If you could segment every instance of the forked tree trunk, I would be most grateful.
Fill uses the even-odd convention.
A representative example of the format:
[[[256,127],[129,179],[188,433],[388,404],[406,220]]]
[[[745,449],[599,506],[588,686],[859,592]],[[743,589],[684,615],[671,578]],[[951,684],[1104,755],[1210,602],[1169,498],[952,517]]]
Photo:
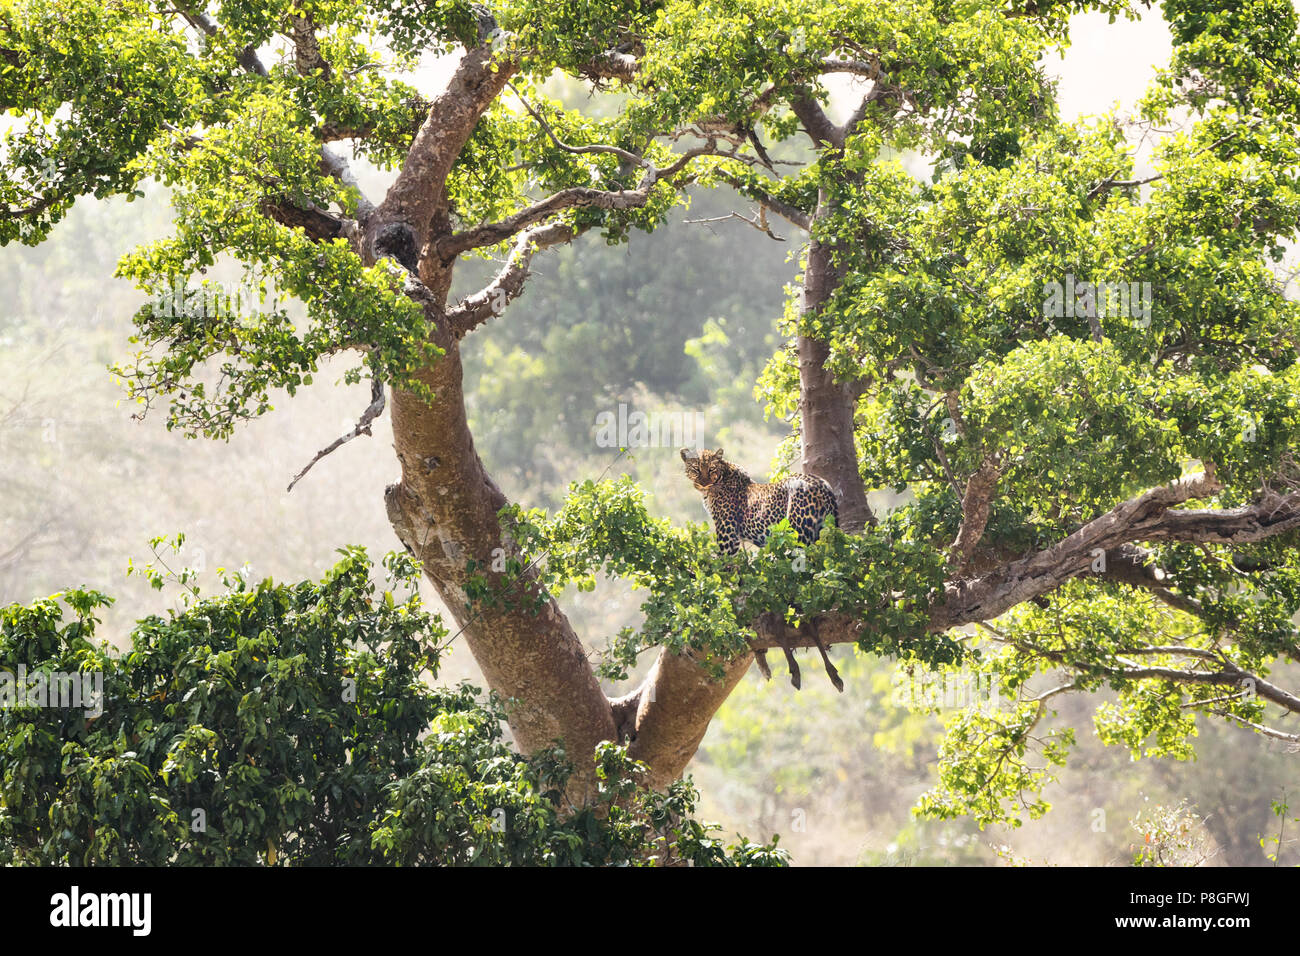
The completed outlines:
[[[611,702],[600,687],[583,646],[554,600],[543,596],[540,614],[530,611],[539,594],[532,576],[512,583],[491,568],[504,556],[518,556],[517,544],[502,535],[497,514],[508,503],[479,460],[465,415],[458,344],[439,336],[439,344],[448,351],[421,376],[438,397],[430,404],[410,392],[396,390],[392,400],[394,439],[403,478],[385,492],[389,518],[401,542],[422,561],[425,572],[454,619],[491,689],[508,700],[508,719],[518,748],[528,755],[561,741],[576,771],[568,796],[576,803],[590,797],[596,782],[591,756],[600,741],[626,740],[630,755],[650,766],[649,784],[660,789],[680,777],[696,751],[713,715],[752,663],[748,654],[729,665],[721,681],[712,680],[698,663],[682,655],[662,653],[641,689]],[[468,561],[473,560],[496,599],[490,608],[467,609]]]
[[[508,701],[509,723],[520,751],[530,754],[562,741],[578,771],[571,797],[583,800],[593,782],[590,756],[599,742],[616,738],[613,712],[589,662],[584,647],[554,600],[544,596],[539,613],[532,612],[539,595],[533,576],[512,582],[494,568],[504,567],[500,558],[519,554],[515,544],[502,536],[497,512],[508,503],[478,458],[465,416],[459,348],[454,341],[441,343],[448,352],[420,377],[434,389],[437,399],[430,404],[409,392],[397,390],[392,401],[395,447],[401,467],[401,481],[385,491],[389,518],[400,540],[422,561],[425,572],[454,619],[490,688]],[[469,609],[466,594],[471,559],[494,596],[491,606]]]
[[[509,722],[519,749],[527,755],[561,742],[576,771],[568,796],[577,803],[590,797],[596,784],[592,752],[601,741],[626,740],[631,756],[649,765],[649,784],[661,788],[680,777],[699,746],[712,718],[753,661],[749,653],[731,663],[716,681],[690,656],[662,653],[639,690],[612,702],[603,692],[583,646],[563,612],[530,575],[512,582],[498,569],[520,554],[517,544],[502,534],[497,513],[508,503],[479,460],[466,416],[459,337],[466,330],[453,328],[446,305],[454,259],[441,259],[453,233],[445,177],[482,113],[514,72],[515,64],[492,66],[486,45],[467,54],[444,92],[435,101],[396,182],[368,220],[359,244],[367,264],[387,255],[418,272],[426,314],[436,327],[434,341],[446,352],[420,374],[434,396],[431,402],[398,388],[392,397],[392,423],[402,479],[385,491],[389,519],[398,537],[423,564],[424,570],[462,633],[491,690],[507,700]],[[868,513],[853,450],[853,395],[851,387],[836,385],[824,372],[825,347],[811,339],[802,343],[805,469],[828,479],[839,493],[844,527],[861,527]],[[826,252],[814,243],[807,276],[808,308],[817,309],[836,285]],[[466,591],[472,574],[481,574],[491,601],[469,607]]]
[[[596,783],[590,755],[601,741],[618,740],[628,743],[630,755],[650,767],[649,785],[661,788],[682,776],[716,712],[751,665],[751,654],[729,664],[721,680],[712,680],[696,661],[681,655],[663,653],[640,688],[623,698],[610,701],[601,689],[582,643],[554,599],[540,595],[541,613],[530,611],[540,597],[533,577],[511,582],[499,571],[505,557],[520,557],[517,545],[502,534],[497,514],[508,502],[479,459],[467,421],[459,343],[443,322],[439,324],[434,341],[447,352],[420,375],[436,397],[431,403],[398,388],[391,403],[395,447],[401,468],[401,480],[386,490],[387,513],[398,537],[422,562],[426,574],[447,607],[491,689],[508,700],[509,722],[519,750],[529,754],[562,742],[576,771],[569,794],[576,803],[590,796]],[[826,346],[807,337],[800,342],[805,414],[805,468],[830,480],[839,493],[844,527],[861,527],[867,507],[852,450],[853,389],[834,383],[822,367]],[[810,302],[820,304],[835,286],[823,278],[828,261],[820,247],[810,250]],[[470,560],[496,598],[490,606],[469,609],[466,595]],[[429,313],[438,317],[450,276],[426,269],[424,279],[439,305]]]

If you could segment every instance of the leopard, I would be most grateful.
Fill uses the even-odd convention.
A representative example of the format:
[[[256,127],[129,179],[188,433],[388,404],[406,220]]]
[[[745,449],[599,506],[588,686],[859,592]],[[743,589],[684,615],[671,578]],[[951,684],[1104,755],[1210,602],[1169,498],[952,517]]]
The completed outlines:
[[[832,487],[822,478],[805,474],[794,474],[774,483],[755,483],[746,472],[723,457],[723,449],[703,450],[697,454],[683,447],[680,452],[687,476],[702,494],[706,508],[714,522],[715,535],[720,551],[729,554],[738,553],[742,539],[761,547],[766,542],[770,529],[782,519],[787,519],[804,547],[817,542],[827,517],[839,521],[837,500]],[[845,686],[814,628],[812,636],[832,684],[842,693]],[[800,670],[788,641],[783,636],[776,638],[789,666],[791,682],[797,690],[801,684]],[[755,648],[755,659],[763,676],[770,680],[772,676],[764,648]]]
[[[805,474],[794,474],[772,483],[757,483],[739,467],[723,458],[723,448],[712,451],[705,448],[698,455],[683,447],[680,452],[687,476],[703,495],[705,507],[713,521],[719,549],[724,553],[735,554],[744,539],[760,547],[766,542],[771,526],[786,518],[803,546],[809,546],[817,541],[826,518],[831,517],[838,523],[838,509],[836,497],[830,485],[822,478]]]

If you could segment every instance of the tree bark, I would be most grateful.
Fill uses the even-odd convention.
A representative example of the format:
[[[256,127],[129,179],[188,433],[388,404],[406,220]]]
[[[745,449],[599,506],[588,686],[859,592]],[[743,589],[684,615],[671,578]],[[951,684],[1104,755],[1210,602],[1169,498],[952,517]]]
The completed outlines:
[[[860,532],[868,523],[874,523],[859,470],[854,433],[854,416],[859,389],[858,382],[838,382],[826,366],[830,348],[824,340],[814,335],[800,334],[797,339],[800,379],[800,425],[802,471],[828,481],[837,496],[840,528],[850,532]],[[806,322],[816,316],[832,295],[842,278],[833,264],[831,250],[816,237],[815,221],[826,213],[824,192],[814,216],[814,229],[809,246],[803,286],[803,317]]]
[[[476,454],[465,411],[460,353],[452,328],[444,322],[435,341],[448,351],[420,376],[437,396],[432,404],[406,390],[393,390],[393,438],[403,477],[385,492],[389,519],[400,540],[422,563],[426,574],[459,627],[491,690],[510,700],[507,715],[518,748],[527,755],[561,742],[575,769],[567,797],[576,805],[593,796],[596,783],[591,755],[601,741],[626,740],[630,756],[649,765],[648,785],[661,789],[680,777],[695,753],[713,717],[749,667],[754,655],[746,654],[727,665],[719,681],[692,657],[663,652],[639,690],[612,702],[602,690],[579,639],[553,599],[541,593],[533,574],[512,582],[492,569],[495,559],[520,556],[517,544],[502,533],[497,512],[508,503]],[[505,597],[484,608],[470,610],[466,591],[473,559],[492,594]],[[528,609],[541,602],[538,614]]]
[[[461,360],[456,342],[449,337],[440,343],[448,352],[420,376],[437,396],[432,404],[405,390],[395,390],[392,403],[394,441],[402,479],[385,491],[389,518],[402,543],[422,561],[425,573],[455,620],[489,687],[507,700],[508,720],[518,748],[528,754],[562,742],[576,770],[568,797],[577,804],[589,797],[595,782],[591,755],[599,742],[616,738],[613,712],[587,658],[586,650],[552,597],[541,595],[533,574],[512,582],[492,567],[503,567],[502,557],[519,555],[516,545],[502,534],[497,514],[508,502],[479,460],[467,422],[463,397]],[[496,598],[490,607],[469,609],[466,588],[472,559]]]
[[[648,785],[661,789],[681,776],[701,743],[713,716],[748,670],[754,655],[748,652],[727,665],[720,680],[712,678],[700,663],[691,657],[663,652],[640,688],[628,697],[613,701],[615,712],[621,716],[620,734],[629,741],[628,755],[644,762],[650,767]]]
[[[416,556],[462,634],[490,689],[505,699],[509,724],[517,747],[526,755],[561,743],[575,769],[568,796],[575,805],[584,802],[596,787],[591,753],[600,742],[615,738],[614,716],[581,643],[564,614],[530,572],[511,580],[504,571],[506,558],[519,558],[519,547],[503,534],[497,514],[508,502],[478,457],[467,419],[459,341],[465,330],[450,320],[446,307],[454,263],[437,256],[436,245],[453,234],[445,185],[447,175],[482,114],[504,87],[517,65],[492,61],[487,44],[466,53],[444,92],[434,99],[396,182],[366,223],[360,248],[368,265],[387,255],[412,272],[411,289],[434,326],[432,341],[446,353],[420,372],[419,379],[433,393],[432,401],[402,388],[393,389],[392,428],[402,477],[384,493],[388,516],[398,538]],[[466,590],[474,574],[484,575],[489,600],[471,608]]]

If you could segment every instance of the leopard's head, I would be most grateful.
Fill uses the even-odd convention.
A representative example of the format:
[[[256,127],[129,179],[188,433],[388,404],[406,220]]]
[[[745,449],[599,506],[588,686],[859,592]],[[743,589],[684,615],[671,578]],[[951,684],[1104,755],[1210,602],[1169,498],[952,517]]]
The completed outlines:
[[[686,475],[698,490],[705,491],[722,479],[731,466],[723,460],[723,449],[719,448],[715,451],[702,450],[698,455],[686,448],[679,450],[685,466]]]

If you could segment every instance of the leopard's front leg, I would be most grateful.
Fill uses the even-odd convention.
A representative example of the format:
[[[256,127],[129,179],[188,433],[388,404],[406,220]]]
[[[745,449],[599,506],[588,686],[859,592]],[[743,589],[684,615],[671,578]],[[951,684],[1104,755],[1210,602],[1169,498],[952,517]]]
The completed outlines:
[[[715,519],[715,535],[720,552],[726,554],[735,554],[739,552],[740,544],[739,528],[729,522],[725,522],[721,519]]]

